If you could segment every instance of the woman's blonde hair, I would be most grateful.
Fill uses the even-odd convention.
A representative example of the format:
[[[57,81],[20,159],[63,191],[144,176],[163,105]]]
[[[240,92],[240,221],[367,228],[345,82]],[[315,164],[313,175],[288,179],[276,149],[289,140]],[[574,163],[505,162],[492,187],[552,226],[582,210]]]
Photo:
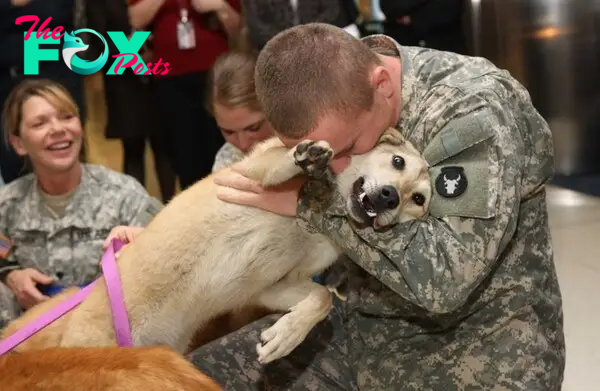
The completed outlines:
[[[257,56],[254,50],[243,50],[240,49],[227,52],[218,57],[211,69],[208,77],[206,102],[208,111],[213,113],[215,103],[231,108],[246,107],[253,111],[261,111],[262,109],[258,101],[255,89],[254,76],[254,72]]]
[[[9,144],[10,136],[20,136],[20,132],[22,119],[22,109],[25,102],[32,97],[40,97],[46,100],[59,111],[72,115],[79,116],[79,109],[71,95],[61,84],[47,79],[26,79],[12,89],[7,98],[4,104],[3,111],[3,128],[5,143]]]
[[[48,101],[52,106],[56,108],[59,112],[80,117],[80,109],[67,89],[59,83],[48,79],[25,79],[11,90],[4,104],[2,114],[3,119],[2,124],[4,136],[4,142],[10,146],[10,136],[21,136],[22,111],[24,103],[31,97],[41,97]],[[79,160],[83,162],[86,161],[87,152],[86,140],[83,138],[79,155]],[[32,166],[28,157],[25,161],[24,169]]]

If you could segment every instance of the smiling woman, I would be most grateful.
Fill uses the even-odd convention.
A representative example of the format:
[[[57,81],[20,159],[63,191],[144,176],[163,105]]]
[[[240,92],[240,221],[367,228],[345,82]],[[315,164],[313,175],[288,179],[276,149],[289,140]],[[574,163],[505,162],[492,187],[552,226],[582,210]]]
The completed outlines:
[[[149,196],[145,189],[134,178],[100,166],[82,163],[80,158],[83,142],[83,133],[78,107],[66,89],[58,83],[43,79],[26,79],[14,88],[9,95],[3,110],[3,125],[6,142],[31,165],[33,173],[13,181],[0,189],[0,242],[4,244],[0,253],[0,280],[7,285],[0,284],[0,327],[19,314],[22,309],[27,309],[69,285],[86,285],[98,276],[98,263],[102,254],[102,245],[112,228],[119,225],[145,226],[162,206],[159,201]]]
[[[65,89],[56,83],[41,81],[29,81],[22,84],[20,88],[16,88],[8,98],[3,117],[4,118],[5,140],[20,156],[28,158],[29,162],[33,167],[43,188],[49,192],[62,191],[51,187],[60,186],[52,177],[59,173],[66,180],[62,181],[65,187],[71,186],[67,182],[78,182],[81,171],[81,165],[79,157],[82,147],[82,127],[79,117],[79,110]]]

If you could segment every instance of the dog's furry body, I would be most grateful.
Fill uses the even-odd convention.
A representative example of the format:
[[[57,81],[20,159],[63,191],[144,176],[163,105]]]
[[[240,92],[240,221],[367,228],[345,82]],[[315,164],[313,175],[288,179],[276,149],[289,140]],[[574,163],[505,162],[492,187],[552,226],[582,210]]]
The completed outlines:
[[[261,335],[264,346],[257,342],[259,361],[266,363],[286,355],[302,341],[313,326],[326,316],[331,307],[331,294],[327,288],[311,281],[311,276],[325,269],[339,257],[340,251],[323,235],[307,233],[291,219],[258,209],[223,202],[218,199],[213,178],[209,176],[180,194],[163,209],[136,240],[121,251],[118,264],[135,346],[168,345],[180,353],[185,352],[195,332],[217,316],[246,305],[256,305],[280,312],[289,311]],[[20,351],[58,346],[67,347],[109,346],[116,344],[106,290],[101,282],[77,308],[31,338],[15,350]],[[384,180],[402,192],[423,188],[424,192],[430,191],[426,165],[414,148],[394,132],[382,137],[382,144],[369,153],[353,159],[351,165],[337,180],[341,194],[349,200],[349,210],[357,197],[351,193],[358,175],[366,170],[380,170]],[[241,164],[245,175],[266,186],[281,184],[304,171],[310,175],[317,175],[326,169],[333,152],[325,142],[304,142],[291,150],[286,149],[276,138],[259,145]],[[426,211],[426,205],[413,206],[409,198],[374,219],[379,227],[394,223],[393,216],[402,220],[421,217]],[[389,169],[391,157],[396,152],[417,163],[409,173]],[[35,315],[27,313],[8,327],[4,334],[8,335],[32,320]],[[72,293],[71,291],[54,298],[35,311],[40,312]],[[377,181],[363,181],[367,190]]]
[[[114,347],[76,348],[53,348],[36,351],[9,354],[0,358],[0,388],[9,391],[131,391],[137,390],[150,391],[218,391],[222,389],[211,379],[199,371],[185,358],[168,347],[158,346],[153,347],[118,348]]]

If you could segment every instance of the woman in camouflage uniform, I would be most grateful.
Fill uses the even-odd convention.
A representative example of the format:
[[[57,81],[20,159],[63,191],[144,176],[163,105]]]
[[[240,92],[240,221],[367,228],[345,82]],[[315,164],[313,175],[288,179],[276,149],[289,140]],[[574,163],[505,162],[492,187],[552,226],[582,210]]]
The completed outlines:
[[[46,79],[26,79],[13,89],[5,103],[3,115],[6,142],[31,165],[33,172],[14,181],[0,189],[0,303],[0,326],[17,316],[22,311],[48,298],[52,293],[48,289],[71,285],[84,285],[97,278],[103,242],[113,227],[120,225],[145,226],[163,205],[151,196],[134,178],[97,165],[85,164],[80,161],[83,137],[78,107],[66,89],[59,84]]]

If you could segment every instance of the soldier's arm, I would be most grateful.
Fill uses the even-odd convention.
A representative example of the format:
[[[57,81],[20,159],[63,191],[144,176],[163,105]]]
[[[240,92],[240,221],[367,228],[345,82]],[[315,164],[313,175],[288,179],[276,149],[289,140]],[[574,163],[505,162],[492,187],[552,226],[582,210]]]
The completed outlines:
[[[8,205],[4,203],[0,203],[0,280],[5,284],[6,277],[11,271],[20,269],[22,268],[15,256],[12,248],[12,244],[8,229],[7,219],[8,215]]]
[[[314,198],[309,187],[305,187],[299,200],[298,215],[308,228],[323,233],[335,242],[359,265],[400,296],[432,312],[446,313],[461,307],[494,266],[514,234],[519,213],[521,172],[522,144],[517,124],[506,107],[479,99],[471,105],[472,109],[446,123],[430,139],[424,153],[431,165],[432,187],[444,166],[459,166],[463,168],[469,185],[460,197],[446,198],[435,191],[430,206],[431,213],[426,219],[399,224],[384,232],[374,232],[372,228],[358,229],[345,216],[337,217],[326,207],[322,207]],[[317,186],[318,182],[312,182],[311,186]],[[441,116],[450,115],[449,111]]]
[[[163,208],[163,204],[157,199],[151,196],[142,185],[132,179],[131,186],[124,188],[121,206],[120,204],[121,225],[132,226],[146,227],[157,213]]]
[[[6,277],[10,272],[15,270],[22,269],[21,265],[18,262],[16,258],[12,252],[9,247],[8,252],[4,251],[0,251],[3,254],[0,254],[0,279],[4,284],[6,281]],[[5,236],[0,232],[0,241],[4,242]]]

